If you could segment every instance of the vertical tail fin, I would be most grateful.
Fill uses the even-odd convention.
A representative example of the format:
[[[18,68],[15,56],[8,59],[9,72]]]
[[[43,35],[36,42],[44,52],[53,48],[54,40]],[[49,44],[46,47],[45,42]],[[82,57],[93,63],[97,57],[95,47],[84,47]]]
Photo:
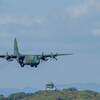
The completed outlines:
[[[19,54],[19,52],[17,42],[16,38],[15,37],[14,44],[14,55],[18,56]]]

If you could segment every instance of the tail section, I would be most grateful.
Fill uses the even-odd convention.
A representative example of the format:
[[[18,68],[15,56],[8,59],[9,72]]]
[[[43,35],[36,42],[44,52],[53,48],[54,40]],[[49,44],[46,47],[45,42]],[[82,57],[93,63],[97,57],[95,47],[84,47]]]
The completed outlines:
[[[16,38],[15,37],[14,44],[14,55],[19,56],[19,52],[17,42]]]

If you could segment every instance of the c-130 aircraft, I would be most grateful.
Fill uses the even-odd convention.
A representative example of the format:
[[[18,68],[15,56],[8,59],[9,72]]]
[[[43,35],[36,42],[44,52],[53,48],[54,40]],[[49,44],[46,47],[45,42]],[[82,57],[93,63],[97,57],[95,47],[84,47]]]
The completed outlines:
[[[30,65],[32,67],[37,67],[38,63],[39,65],[41,61],[48,61],[48,57],[56,60],[58,59],[55,57],[59,56],[70,55],[72,55],[72,53],[62,54],[57,54],[59,53],[53,54],[54,53],[48,54],[44,54],[44,53],[43,51],[41,55],[26,55],[19,53],[17,42],[16,38],[15,37],[14,44],[14,54],[13,55],[9,55],[7,51],[6,55],[0,55],[0,58],[4,58],[8,61],[11,62],[9,61],[13,61],[13,59],[16,59],[17,61],[21,66],[22,67],[24,67],[24,65]]]

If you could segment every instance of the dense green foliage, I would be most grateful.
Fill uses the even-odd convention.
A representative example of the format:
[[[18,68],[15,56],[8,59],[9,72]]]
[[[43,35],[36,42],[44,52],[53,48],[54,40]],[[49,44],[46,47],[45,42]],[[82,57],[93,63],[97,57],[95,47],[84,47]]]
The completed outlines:
[[[6,97],[5,99],[3,95],[0,95],[0,100],[6,100]]]
[[[0,100],[100,100],[100,93],[88,90],[82,91],[78,91],[77,89],[73,88],[70,88],[61,90],[53,91],[39,91],[35,93],[29,93],[27,94],[23,92],[19,93],[12,94],[7,98],[3,97],[5,96],[0,95]]]
[[[27,94],[23,92],[19,93],[12,94],[10,95],[7,100],[17,100],[22,99],[29,96],[30,96],[34,95],[30,93]]]

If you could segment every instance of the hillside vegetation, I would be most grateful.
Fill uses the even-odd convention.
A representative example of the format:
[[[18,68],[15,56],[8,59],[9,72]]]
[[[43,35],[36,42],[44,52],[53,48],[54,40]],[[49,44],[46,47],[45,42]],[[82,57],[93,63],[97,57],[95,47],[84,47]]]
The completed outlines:
[[[61,90],[53,91],[39,91],[35,93],[27,93],[27,94],[23,92],[19,93],[12,94],[7,98],[6,98],[2,95],[0,95],[0,100],[100,100],[100,93],[89,90],[81,91],[76,90],[78,89],[73,88],[70,88]]]

